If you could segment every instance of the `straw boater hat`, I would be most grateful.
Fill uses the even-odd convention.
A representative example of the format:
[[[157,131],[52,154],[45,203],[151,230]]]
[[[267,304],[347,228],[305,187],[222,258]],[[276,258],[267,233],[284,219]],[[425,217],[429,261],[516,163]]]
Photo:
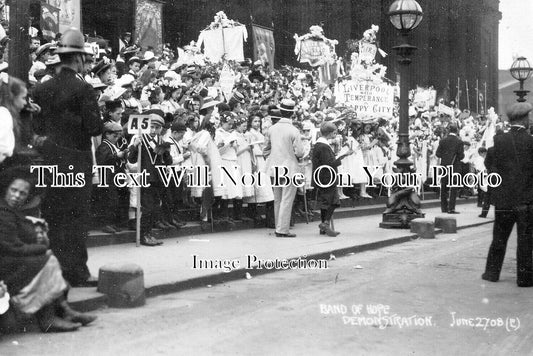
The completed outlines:
[[[293,113],[295,110],[296,103],[292,100],[287,98],[282,100],[278,108],[282,113],[283,115],[283,112],[289,112]]]
[[[37,49],[35,52],[37,58],[43,54],[47,51],[49,51],[53,49],[54,45],[51,43],[46,43],[37,48]]]
[[[238,91],[234,91],[232,97],[229,99],[242,104],[246,101],[245,100],[244,95],[240,92]]]
[[[210,108],[215,106],[219,104],[221,102],[214,100],[211,96],[210,98],[209,96],[204,98],[202,106],[201,105],[200,110],[202,110]]]

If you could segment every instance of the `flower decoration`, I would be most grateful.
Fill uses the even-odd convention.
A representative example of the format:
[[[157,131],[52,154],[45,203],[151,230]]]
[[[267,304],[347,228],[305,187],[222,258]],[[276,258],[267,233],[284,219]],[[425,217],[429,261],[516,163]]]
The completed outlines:
[[[224,11],[218,11],[214,17],[214,21],[208,26],[208,29],[213,30],[223,28],[230,28],[235,27],[241,25],[239,22],[229,19],[228,18]]]

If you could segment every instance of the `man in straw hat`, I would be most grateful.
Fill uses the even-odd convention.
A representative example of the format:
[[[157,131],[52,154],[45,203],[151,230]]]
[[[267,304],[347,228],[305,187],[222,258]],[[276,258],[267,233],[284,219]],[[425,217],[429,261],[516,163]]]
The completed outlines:
[[[276,168],[281,172],[287,170],[287,177],[293,177],[295,173],[301,172],[298,161],[304,154],[304,149],[299,130],[292,125],[291,117],[294,112],[295,104],[293,100],[285,99],[281,102],[280,109],[282,118],[275,124],[269,128],[265,136],[264,156],[267,157],[265,170],[271,177],[275,176]],[[297,188],[292,182],[287,182],[274,182],[273,188],[274,196],[274,213],[276,225],[275,233],[276,237],[296,237],[296,235],[289,232],[291,213],[294,199],[296,194]],[[283,183],[288,183],[283,186]]]
[[[532,259],[533,241],[533,138],[529,133],[529,114],[533,107],[530,103],[515,103],[506,111],[512,128],[509,132],[494,136],[494,145],[492,159],[486,161],[485,166],[493,168],[493,172],[498,173],[501,177],[501,184],[493,189],[491,198],[495,205],[495,218],[493,232],[493,239],[488,254],[485,272],[482,276],[482,279],[493,282],[498,282],[505,254],[507,242],[515,224],[517,225],[517,286],[522,287],[533,287],[533,263]]]
[[[90,217],[91,183],[93,158],[91,137],[101,134],[103,125],[93,88],[78,75],[84,71],[87,54],[84,47],[84,37],[80,31],[71,28],[63,34],[56,51],[61,60],[61,69],[56,76],[36,87],[34,93],[35,102],[41,106],[42,110],[34,119],[34,131],[39,136],[34,144],[43,153],[46,164],[57,165],[58,172],[73,174],[84,179],[81,183],[55,187],[50,187],[42,204],[42,214],[50,226],[49,236],[51,248],[61,264],[65,278],[72,286],[94,285],[87,264],[88,255],[85,242],[88,235],[88,221]]]

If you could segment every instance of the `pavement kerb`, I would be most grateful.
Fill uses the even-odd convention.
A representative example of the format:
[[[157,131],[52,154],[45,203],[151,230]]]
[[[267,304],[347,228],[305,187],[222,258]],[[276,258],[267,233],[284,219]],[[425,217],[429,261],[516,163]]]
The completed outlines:
[[[254,269],[240,268],[227,272],[218,272],[205,276],[183,280],[172,283],[165,283],[149,287],[145,289],[147,298],[174,293],[194,288],[211,286],[237,280],[245,279],[246,272],[253,277],[265,274],[283,271],[278,269]],[[410,241],[414,239],[419,239],[417,235],[406,230],[407,234],[404,236],[358,245],[341,248],[308,255],[304,258],[317,260],[322,259],[329,260],[332,253],[336,258],[386,247]],[[90,311],[106,307],[107,297],[100,293],[98,296],[70,303],[76,309],[82,311]],[[493,223],[493,220],[486,221],[459,226],[458,225],[457,230],[461,230],[488,224]],[[297,256],[286,260],[293,260],[305,257],[301,256]],[[435,235],[442,233],[441,229],[435,229]]]

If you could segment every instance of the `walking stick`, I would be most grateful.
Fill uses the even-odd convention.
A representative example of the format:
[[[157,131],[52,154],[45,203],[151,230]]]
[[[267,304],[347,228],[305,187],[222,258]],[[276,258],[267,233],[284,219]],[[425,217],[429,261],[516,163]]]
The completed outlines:
[[[305,186],[303,188],[304,206],[305,211],[306,223],[309,224],[309,215],[307,201]]]

